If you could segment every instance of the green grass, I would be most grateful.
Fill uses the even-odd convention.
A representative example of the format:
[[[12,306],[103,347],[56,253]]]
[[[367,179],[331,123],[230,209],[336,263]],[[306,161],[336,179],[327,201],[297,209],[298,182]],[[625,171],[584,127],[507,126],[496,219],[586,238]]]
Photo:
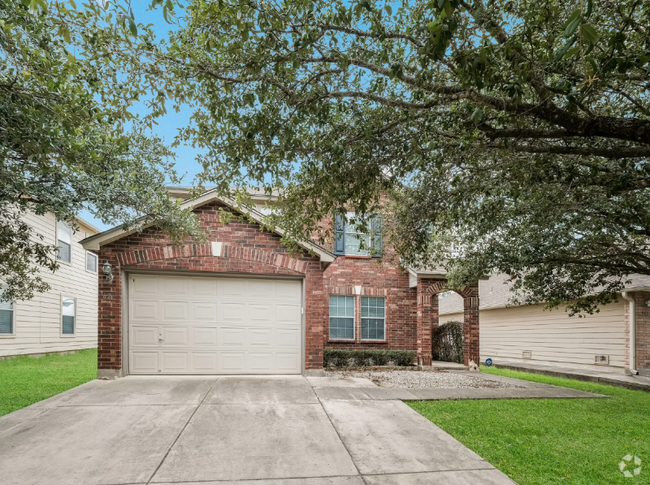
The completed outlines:
[[[0,361],[0,416],[4,415],[75,387],[96,378],[97,372],[97,351],[93,349],[79,352],[74,354],[45,356],[40,358],[22,357]]]
[[[609,395],[609,399],[541,399],[411,402],[410,406],[470,448],[521,485],[562,484],[608,485],[622,483],[630,485],[650,484],[650,393],[579,381],[513,371],[482,367],[483,372]],[[622,458],[628,454],[636,455],[643,460],[641,475],[626,479],[617,467]]]

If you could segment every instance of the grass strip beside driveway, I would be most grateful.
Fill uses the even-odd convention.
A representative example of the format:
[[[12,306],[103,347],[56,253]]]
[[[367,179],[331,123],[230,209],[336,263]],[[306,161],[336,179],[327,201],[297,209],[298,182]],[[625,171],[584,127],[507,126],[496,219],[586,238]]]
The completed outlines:
[[[96,378],[97,372],[97,349],[91,349],[72,354],[62,355],[53,355],[36,358],[25,356],[0,361],[0,416],[4,415],[55,395]]]
[[[508,370],[481,367],[483,372],[609,395],[611,399],[535,399],[411,402],[410,406],[470,448],[521,485],[556,484],[583,484],[587,485],[625,483],[629,485],[650,484],[650,394],[604,385]],[[627,479],[619,469],[619,464],[628,453],[642,459],[641,474]],[[628,464],[627,469],[633,470],[636,466]]]

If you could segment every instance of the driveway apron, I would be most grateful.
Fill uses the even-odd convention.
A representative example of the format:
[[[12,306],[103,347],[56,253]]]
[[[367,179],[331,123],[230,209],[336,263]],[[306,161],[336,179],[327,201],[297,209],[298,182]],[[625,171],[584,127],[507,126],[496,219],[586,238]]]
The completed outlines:
[[[3,484],[92,485],[162,484],[313,485],[471,484],[504,485],[514,483],[484,460],[402,402],[387,395],[384,400],[360,400],[353,389],[374,388],[371,382],[343,383],[348,388],[334,391],[331,385],[299,376],[259,377],[134,377],[109,381],[94,381],[42,402],[0,418],[0,480]]]

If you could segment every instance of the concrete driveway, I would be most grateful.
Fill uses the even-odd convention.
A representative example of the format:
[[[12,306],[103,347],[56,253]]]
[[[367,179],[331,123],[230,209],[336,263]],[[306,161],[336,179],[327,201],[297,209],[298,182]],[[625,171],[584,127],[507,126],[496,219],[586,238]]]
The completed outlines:
[[[361,380],[340,383],[324,378],[296,377],[129,377],[113,381],[94,381],[42,402],[0,418],[0,481],[4,484],[92,485],[133,484],[342,485],[420,485],[434,483],[441,485],[481,484],[502,485],[514,483],[481,458],[399,400],[356,400],[350,392],[335,392],[337,386],[349,387],[372,385]]]

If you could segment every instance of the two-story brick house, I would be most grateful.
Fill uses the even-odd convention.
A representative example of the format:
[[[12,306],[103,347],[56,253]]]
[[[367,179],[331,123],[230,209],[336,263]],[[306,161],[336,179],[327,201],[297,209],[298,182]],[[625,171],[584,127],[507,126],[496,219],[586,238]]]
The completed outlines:
[[[128,232],[115,228],[83,240],[85,248],[98,254],[101,265],[110,265],[112,280],[99,276],[99,376],[116,376],[135,374],[297,374],[322,369],[324,348],[378,348],[416,350],[419,364],[429,364],[431,360],[431,330],[437,323],[437,294],[445,290],[445,276],[440,271],[403,268],[391,262],[392,247],[382,244],[381,232],[373,229],[372,234],[357,234],[352,225],[337,224],[337,238],[328,249],[307,240],[301,243],[302,254],[289,254],[280,241],[281,233],[263,230],[258,222],[275,198],[254,193],[253,206],[245,210],[249,219],[234,219],[224,224],[219,216],[222,210],[238,213],[233,202],[209,190],[199,197],[185,199],[182,204],[196,212],[210,241],[200,244],[191,241],[176,247],[154,227],[138,232]],[[468,287],[462,291],[466,312],[466,358],[478,359],[478,287]],[[186,188],[171,189],[172,197],[187,197]],[[366,237],[367,251],[358,242]],[[377,218],[370,226],[381,227]]]

